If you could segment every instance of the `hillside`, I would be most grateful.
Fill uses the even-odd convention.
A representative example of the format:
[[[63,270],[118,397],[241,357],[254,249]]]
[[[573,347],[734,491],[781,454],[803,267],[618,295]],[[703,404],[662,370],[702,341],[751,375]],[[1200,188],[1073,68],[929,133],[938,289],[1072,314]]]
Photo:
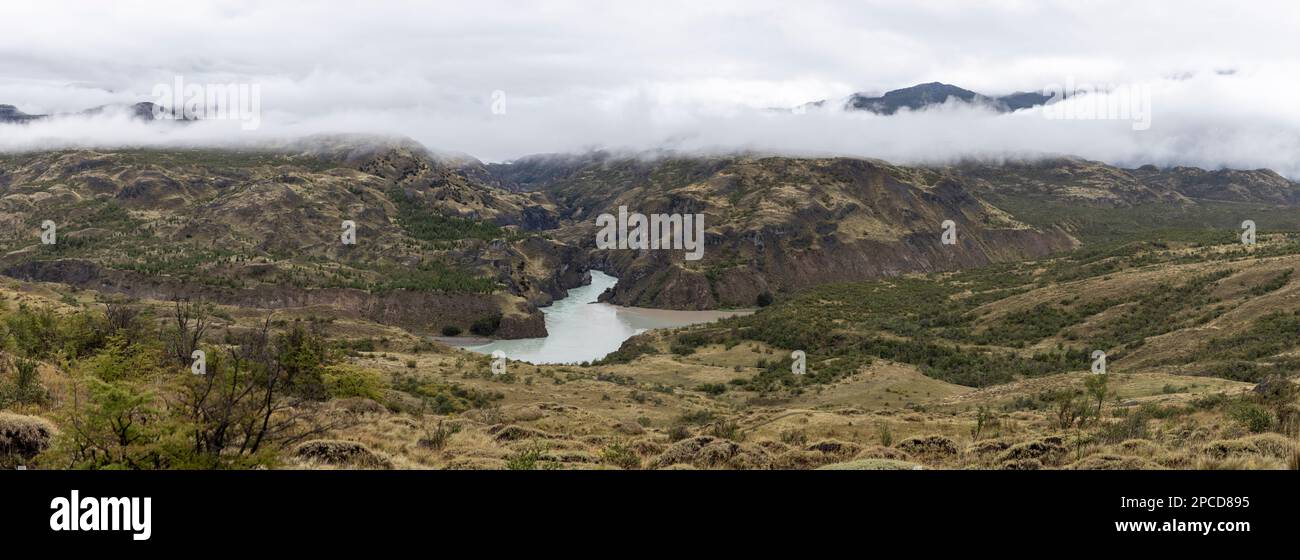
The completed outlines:
[[[664,158],[606,158],[598,155],[587,165],[575,165],[571,158],[556,158],[551,175],[540,172],[546,163],[535,159],[491,168],[506,181],[547,193],[574,224],[556,236],[592,250],[592,266],[610,271],[622,279],[609,300],[618,304],[691,309],[752,306],[761,296],[791,292],[823,283],[892,276],[905,273],[968,268],[993,262],[1036,257],[1073,247],[1076,241],[1059,229],[1034,229],[974,196],[962,182],[933,171],[892,166],[883,162],[849,159],[798,159],[775,157]],[[705,259],[692,263],[673,253],[595,250],[595,216],[616,212],[620,205],[641,213],[703,213],[707,230]],[[954,220],[958,233],[956,247],[940,244],[944,220]]]
[[[508,192],[475,183],[460,162],[443,161],[408,145],[345,145],[310,152],[148,151],[65,151],[0,156],[1,271],[9,277],[66,284],[137,297],[165,300],[178,297],[260,308],[322,306],[405,327],[434,332],[451,325],[467,331],[476,321],[497,320],[501,326],[492,333],[505,338],[545,334],[536,307],[583,281],[582,270],[562,272],[568,249],[546,239],[539,230],[553,224],[553,210],[539,197]],[[58,243],[41,244],[41,223],[54,221]],[[343,221],[355,222],[356,244],[342,243]]]
[[[1249,251],[1234,243],[1163,239],[967,271],[814,288],[747,317],[634,338],[611,360],[589,366],[540,366],[511,362],[504,373],[493,373],[490,358],[426,342],[401,329],[361,319],[325,319],[303,309],[276,312],[270,349],[300,357],[264,371],[295,372],[277,418],[292,419],[256,453],[239,452],[239,437],[226,441],[219,457],[168,436],[179,429],[207,433],[216,426],[190,416],[184,388],[202,380],[170,364],[172,305],[152,300],[124,303],[52,285],[6,281],[0,288],[7,305],[0,315],[6,361],[0,384],[4,426],[51,426],[49,439],[32,457],[13,459],[44,467],[268,466],[281,468],[632,469],[990,468],[1023,469],[1296,468],[1300,402],[1295,383],[1297,288],[1292,272],[1300,263],[1300,238],[1274,234]],[[212,312],[204,346],[213,355],[245,356],[249,364],[267,363],[245,349],[256,343],[263,313],[222,305]],[[1091,348],[1105,348],[1111,356],[1108,376],[1088,375]],[[139,422],[125,444],[107,427],[123,413]],[[791,349],[808,352],[808,374],[799,378],[789,373]],[[72,417],[100,428],[69,430]],[[38,375],[20,382],[29,362]]]
[[[1264,229],[1296,229],[1300,224],[1291,208],[1300,193],[1300,186],[1267,170],[1125,169],[1075,158],[995,162],[968,162],[950,166],[908,167],[879,161],[841,158],[795,158],[758,156],[688,157],[671,154],[649,154],[637,157],[599,152],[584,155],[545,155],[487,167],[507,189],[548,194],[569,226],[556,231],[556,237],[591,251],[591,264],[623,279],[607,299],[625,305],[694,309],[751,306],[762,296],[793,293],[814,285],[966,268],[1043,256],[1093,242],[1106,242],[1146,232],[1210,227],[1236,229],[1244,219],[1253,219]],[[679,252],[595,251],[595,216],[615,213],[621,205],[642,213],[703,213],[708,241],[704,260],[688,263]],[[955,247],[940,244],[943,221],[954,220],[958,234]]]

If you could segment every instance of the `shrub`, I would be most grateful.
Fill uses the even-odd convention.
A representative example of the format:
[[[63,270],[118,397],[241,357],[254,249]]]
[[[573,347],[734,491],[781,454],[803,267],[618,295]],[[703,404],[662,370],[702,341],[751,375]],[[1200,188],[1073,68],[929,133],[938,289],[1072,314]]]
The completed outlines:
[[[452,436],[461,431],[461,424],[445,425],[443,420],[440,419],[434,428],[426,430],[425,438],[420,439],[417,443],[418,445],[436,450],[442,450],[450,440]]]
[[[472,333],[481,336],[491,336],[499,329],[502,318],[502,314],[496,314],[479,319],[473,322],[470,329]]]
[[[455,337],[460,335],[463,331],[459,326],[453,325],[447,325],[442,328],[441,332],[443,336],[451,337]]]
[[[545,452],[545,446],[538,442],[534,441],[519,450],[507,459],[506,466],[508,470],[536,470],[540,467],[547,469],[555,468],[554,463],[548,463],[543,461],[543,457]]]
[[[1012,446],[998,458],[1002,462],[1028,460],[1037,460],[1048,464],[1060,462],[1067,456],[1068,450],[1060,439],[1048,437],[1040,440],[1023,442]]]
[[[351,366],[337,365],[326,369],[323,378],[326,390],[331,398],[362,397],[377,401],[381,399],[384,388],[384,384],[379,374],[374,371]]]
[[[10,400],[25,404],[39,404],[45,402],[48,398],[48,394],[39,381],[38,362],[24,358],[20,358],[14,361],[14,384],[10,387],[0,386],[0,406],[4,406],[6,402]]]
[[[911,438],[898,444],[897,448],[915,457],[925,457],[933,459],[938,459],[956,455],[959,451],[955,443],[949,438],[938,435]]]
[[[1261,433],[1269,430],[1274,425],[1274,417],[1268,409],[1260,405],[1251,403],[1241,402],[1233,406],[1228,412],[1229,417],[1253,433]]]
[[[392,465],[389,459],[371,450],[363,444],[348,441],[330,440],[312,440],[299,445],[293,453],[300,458],[332,465],[342,465],[369,468],[390,469]]]
[[[738,442],[745,440],[745,434],[737,422],[733,420],[726,420],[713,424],[710,428],[710,434],[714,437]]]
[[[55,431],[53,424],[39,417],[16,415],[0,411],[0,469],[10,469],[17,465],[24,464],[49,447]]]
[[[28,357],[41,358],[49,356],[57,350],[56,345],[60,342],[58,317],[48,308],[33,309],[25,304],[20,304],[18,311],[9,315],[4,318],[4,325],[18,352]]]
[[[139,344],[127,342],[121,335],[112,335],[101,350],[82,362],[83,371],[99,379],[110,382],[130,378],[142,378],[157,369],[156,365],[160,360],[159,354]]]
[[[816,470],[918,470],[922,468],[919,464],[903,461],[887,459],[861,459],[843,463],[836,463],[820,467]]]
[[[893,443],[893,434],[891,429],[888,424],[882,422],[877,425],[878,438],[881,446],[888,447],[892,447]]]
[[[616,466],[625,470],[632,470],[641,468],[641,460],[638,454],[623,442],[615,442],[602,449],[601,456],[603,462]]]
[[[804,430],[796,429],[792,429],[788,430],[785,430],[780,433],[780,440],[787,445],[798,446],[802,447],[807,444],[809,438],[807,434]]]
[[[712,383],[708,384],[703,384],[697,387],[698,390],[707,394],[715,396],[721,395],[727,391],[727,385],[720,383]]]
[[[678,424],[685,425],[701,425],[706,424],[714,420],[715,415],[712,411],[701,409],[684,413],[677,419]]]
[[[169,424],[154,394],[133,383],[123,380],[108,382],[92,376],[84,376],[85,395],[81,396],[82,387],[73,386],[82,405],[71,410],[69,424],[78,429],[65,431],[58,443],[60,450],[69,452],[70,463],[76,468],[99,469],[134,469],[167,467],[166,461],[183,460],[181,450],[163,455],[157,446]]]
[[[691,345],[675,342],[670,345],[670,352],[676,355],[683,356],[687,356],[692,354],[696,351],[696,347]]]

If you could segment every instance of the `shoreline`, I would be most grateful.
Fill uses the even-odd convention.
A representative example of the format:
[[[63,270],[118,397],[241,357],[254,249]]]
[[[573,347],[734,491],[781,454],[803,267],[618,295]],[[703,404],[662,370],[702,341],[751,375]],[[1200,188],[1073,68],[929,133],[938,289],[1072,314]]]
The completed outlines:
[[[678,328],[699,324],[708,323],[727,318],[750,315],[756,312],[757,308],[717,310],[679,310],[622,306],[601,302],[591,302],[584,305],[601,305],[610,307],[618,314],[628,317],[632,322],[643,322],[649,324],[643,329],[647,332],[653,330]],[[462,349],[507,340],[473,336],[431,336],[429,340]],[[550,336],[527,339],[509,339],[512,340],[544,340]],[[687,318],[692,320],[686,324],[676,324]]]

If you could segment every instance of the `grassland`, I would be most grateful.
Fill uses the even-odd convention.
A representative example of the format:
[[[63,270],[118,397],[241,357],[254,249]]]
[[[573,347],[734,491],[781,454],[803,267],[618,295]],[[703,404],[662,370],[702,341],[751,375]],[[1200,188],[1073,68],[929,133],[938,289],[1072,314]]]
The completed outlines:
[[[679,468],[743,469],[880,468],[1080,469],[1297,468],[1296,442],[1300,411],[1293,367],[1298,300],[1290,271],[1300,264],[1291,235],[1270,234],[1253,248],[1173,239],[1135,242],[1043,260],[954,273],[827,286],[782,299],[752,316],[633,338],[618,355],[591,366],[541,366],[511,362],[503,376],[492,373],[489,358],[447,348],[400,330],[351,318],[312,316],[306,310],[276,314],[276,329],[285,333],[308,324],[324,350],[306,362],[314,374],[281,396],[301,415],[296,435],[251,455],[226,450],[214,457],[175,442],[175,434],[204,430],[172,403],[192,374],[166,357],[168,304],[144,301],[131,343],[90,335],[86,326],[109,321],[108,305],[90,292],[14,282],[5,285],[3,403],[15,431],[43,421],[54,429],[39,453],[7,458],[42,468],[161,468],[183,466],[302,468],[604,469]],[[218,309],[206,344],[215,354],[235,348],[265,317],[246,308]],[[71,423],[112,417],[121,402],[137,402],[146,428],[124,446],[109,432],[84,432]],[[1112,355],[1107,376],[1089,374],[1089,351],[1099,346]],[[808,352],[807,375],[790,373],[790,351]],[[88,436],[113,453],[87,458],[82,450]],[[19,380],[26,362],[36,363],[37,380]]]

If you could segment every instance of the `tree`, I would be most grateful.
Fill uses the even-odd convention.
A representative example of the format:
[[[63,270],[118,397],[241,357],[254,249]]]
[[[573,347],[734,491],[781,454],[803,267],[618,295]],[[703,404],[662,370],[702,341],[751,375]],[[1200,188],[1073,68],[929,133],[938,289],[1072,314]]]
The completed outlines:
[[[977,411],[976,426],[972,431],[973,439],[978,440],[986,427],[997,425],[997,420],[991,408],[985,405],[979,405]]]
[[[173,315],[173,328],[169,345],[170,353],[179,365],[189,365],[193,359],[192,355],[199,345],[210,324],[212,305],[203,301],[193,301],[176,299]]]
[[[1093,413],[1095,418],[1100,419],[1102,415],[1102,408],[1105,400],[1111,393],[1108,387],[1108,380],[1109,374],[1095,374],[1088,376],[1085,380],[1085,390],[1091,400],[1096,401],[1096,411]]]
[[[1061,389],[1048,394],[1048,400],[1053,403],[1056,415],[1055,424],[1057,428],[1068,429],[1084,423],[1089,415],[1090,411],[1090,402],[1081,390],[1075,389]]]
[[[297,325],[292,331],[272,337],[270,316],[261,327],[244,335],[236,345],[223,354],[213,352],[205,375],[187,377],[177,406],[192,427],[192,450],[202,464],[213,467],[234,463],[260,461],[259,454],[269,448],[282,448],[319,434],[333,426],[314,424],[304,405],[304,399],[292,390],[307,376],[318,375],[325,359],[323,339],[317,334],[307,332]]]
[[[70,467],[100,469],[109,468],[150,469],[165,468],[169,462],[157,444],[162,436],[160,411],[155,407],[155,397],[151,392],[139,388],[127,381],[105,381],[86,374],[72,389],[73,405],[64,424],[67,428],[60,442],[66,450]]]
[[[142,316],[140,308],[125,300],[113,300],[105,303],[105,317],[108,334],[124,333],[128,335],[136,334],[139,329],[138,319]]]

